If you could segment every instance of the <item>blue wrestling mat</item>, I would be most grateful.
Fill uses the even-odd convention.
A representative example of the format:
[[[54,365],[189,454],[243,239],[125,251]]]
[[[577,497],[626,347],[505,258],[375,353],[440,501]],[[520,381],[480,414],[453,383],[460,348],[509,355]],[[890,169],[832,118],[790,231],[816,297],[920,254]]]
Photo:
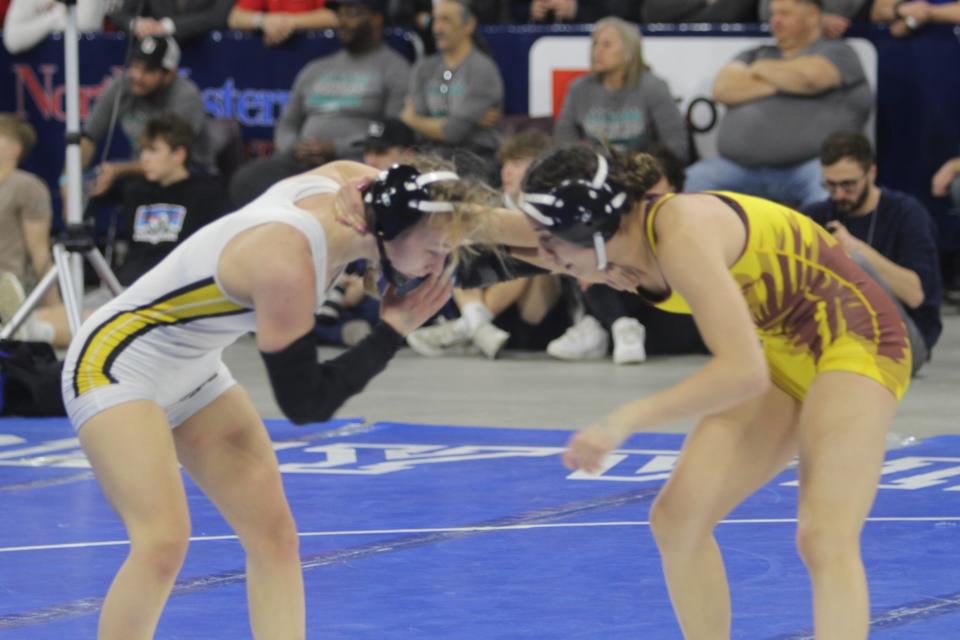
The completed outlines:
[[[674,463],[682,436],[651,434],[636,436],[609,458],[606,470],[596,477],[566,471],[558,458],[569,432],[432,426],[342,421],[303,429],[277,421],[269,423],[299,528],[307,596],[309,637],[353,640],[436,639],[679,639],[646,517],[652,500]],[[106,503],[65,420],[0,420],[0,640],[95,638],[98,605],[127,550],[123,527]],[[889,453],[878,498],[862,540],[871,585],[874,639],[960,638],[960,437],[944,436]],[[752,640],[813,638],[809,583],[795,548],[796,472],[789,469],[732,513],[716,531],[727,562],[734,608],[733,637]],[[157,639],[209,640],[250,638],[245,609],[244,558],[237,540],[207,500],[188,482],[194,537],[186,564],[159,626]]]

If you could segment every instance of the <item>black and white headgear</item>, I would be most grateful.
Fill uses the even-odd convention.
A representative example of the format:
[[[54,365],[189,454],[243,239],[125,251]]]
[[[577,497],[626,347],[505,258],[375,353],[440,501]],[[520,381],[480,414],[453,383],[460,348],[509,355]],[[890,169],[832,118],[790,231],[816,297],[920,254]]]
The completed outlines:
[[[605,244],[618,230],[621,217],[628,208],[626,192],[619,186],[609,181],[609,163],[603,155],[597,154],[597,169],[592,180],[576,179],[565,180],[547,193],[521,193],[519,205],[522,211],[562,240],[581,247],[593,247],[597,256],[597,267],[602,270],[607,264]]]
[[[425,213],[448,212],[454,211],[454,205],[449,202],[436,200],[430,192],[429,185],[439,182],[454,182],[459,180],[459,176],[453,171],[441,170],[422,173],[413,166],[396,164],[381,173],[370,185],[364,195],[364,201],[372,209],[374,216],[374,230],[377,236],[386,241],[394,239],[404,231],[419,222]]]
[[[382,271],[388,281],[398,287],[408,284],[406,276],[396,271],[387,257],[384,243],[393,239],[419,222],[425,214],[451,212],[455,210],[454,203],[437,200],[431,193],[430,185],[439,182],[457,182],[460,178],[454,171],[441,170],[422,173],[413,166],[397,164],[382,172],[366,189],[363,202],[373,211],[373,228],[378,246]]]

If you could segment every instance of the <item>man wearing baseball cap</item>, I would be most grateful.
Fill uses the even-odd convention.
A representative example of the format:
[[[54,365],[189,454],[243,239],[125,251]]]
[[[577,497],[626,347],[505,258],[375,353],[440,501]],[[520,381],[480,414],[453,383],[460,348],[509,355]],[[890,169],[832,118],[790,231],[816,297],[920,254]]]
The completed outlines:
[[[125,176],[142,174],[139,161],[139,144],[145,122],[164,113],[172,113],[189,122],[196,136],[193,155],[196,164],[213,169],[205,130],[206,116],[200,91],[193,81],[179,75],[180,48],[171,36],[147,36],[137,43],[124,75],[113,80],[96,100],[83,129],[81,143],[82,164],[86,168],[90,163],[98,147],[107,137],[116,107],[116,122],[129,142],[131,153],[130,159],[106,161],[100,164],[91,192],[92,197],[102,195],[110,191],[116,180]]]

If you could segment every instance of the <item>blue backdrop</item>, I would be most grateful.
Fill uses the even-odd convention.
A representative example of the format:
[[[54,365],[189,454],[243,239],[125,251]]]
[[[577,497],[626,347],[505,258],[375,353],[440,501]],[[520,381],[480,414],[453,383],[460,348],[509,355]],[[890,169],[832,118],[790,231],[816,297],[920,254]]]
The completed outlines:
[[[946,211],[946,202],[929,197],[930,179],[942,162],[960,152],[960,45],[957,31],[947,27],[925,28],[920,35],[898,41],[882,28],[858,24],[849,35],[870,39],[878,51],[877,142],[881,183],[919,196],[936,215]],[[182,67],[201,87],[208,112],[213,116],[238,119],[248,139],[269,139],[296,73],[309,61],[336,49],[337,43],[331,32],[299,36],[283,47],[266,49],[259,38],[237,33],[214,33],[184,47]],[[0,47],[0,67],[10,71],[0,75],[0,110],[24,114],[37,127],[40,143],[23,166],[53,182],[61,170],[63,153],[63,69],[62,40],[56,36],[30,52],[13,57]],[[589,27],[498,26],[485,28],[483,35],[504,76],[507,113],[524,115],[528,108],[528,52],[534,41],[543,36],[588,34]],[[83,36],[80,46],[81,117],[112,75],[121,72],[126,50],[126,39],[114,34]],[[649,25],[643,29],[648,36],[666,35],[687,37],[764,35],[765,27],[738,25]],[[403,32],[390,32],[388,41],[412,58],[414,48]],[[953,217],[938,215],[951,244]]]

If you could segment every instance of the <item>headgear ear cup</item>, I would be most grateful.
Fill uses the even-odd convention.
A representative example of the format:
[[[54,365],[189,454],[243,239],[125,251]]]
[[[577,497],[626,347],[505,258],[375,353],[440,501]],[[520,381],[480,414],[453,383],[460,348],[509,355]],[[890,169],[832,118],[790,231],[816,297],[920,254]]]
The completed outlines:
[[[578,246],[592,248],[596,251],[598,269],[606,268],[605,242],[615,234],[619,227],[621,217],[628,210],[627,193],[609,180],[609,167],[606,158],[597,153],[597,169],[592,180],[576,179],[563,181],[547,193],[521,193],[520,207],[528,216],[549,229],[551,233],[564,240]]]

